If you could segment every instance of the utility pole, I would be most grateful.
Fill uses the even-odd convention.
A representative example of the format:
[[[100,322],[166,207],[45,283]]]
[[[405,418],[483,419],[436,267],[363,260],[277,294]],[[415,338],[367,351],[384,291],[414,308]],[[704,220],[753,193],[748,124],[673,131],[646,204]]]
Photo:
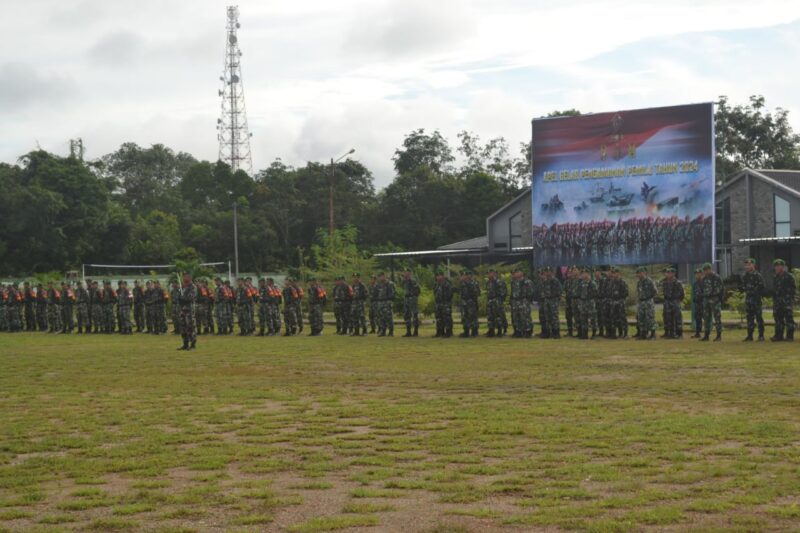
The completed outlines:
[[[241,68],[241,52],[238,45],[239,11],[237,6],[227,6],[227,34],[223,75],[219,77],[223,84],[223,88],[219,90],[218,94],[221,98],[221,115],[217,122],[217,136],[219,143],[219,160],[228,163],[234,172],[241,169],[252,175],[252,161],[250,147],[250,139],[252,135],[249,131],[247,122]]]
[[[331,157],[330,167],[329,190],[329,235],[333,235],[335,227],[334,210],[334,190],[335,168],[335,164],[355,152],[354,148],[335,160]]]

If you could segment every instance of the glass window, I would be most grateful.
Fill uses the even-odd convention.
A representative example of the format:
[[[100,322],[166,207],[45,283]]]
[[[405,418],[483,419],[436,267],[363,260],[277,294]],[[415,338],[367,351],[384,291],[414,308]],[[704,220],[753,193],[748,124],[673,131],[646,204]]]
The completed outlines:
[[[776,195],[774,198],[775,222],[775,237],[787,237],[791,236],[791,228],[790,205],[788,201]]]
[[[521,212],[518,212],[509,218],[509,232],[511,249],[522,246],[522,232],[523,234],[522,216]]]

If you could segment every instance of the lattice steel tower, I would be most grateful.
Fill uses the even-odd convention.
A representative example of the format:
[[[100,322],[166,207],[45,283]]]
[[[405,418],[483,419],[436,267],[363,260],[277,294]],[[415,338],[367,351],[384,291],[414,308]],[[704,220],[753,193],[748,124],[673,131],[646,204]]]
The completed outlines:
[[[234,171],[241,169],[252,175],[252,161],[250,147],[250,134],[248,130],[241,70],[241,51],[239,50],[237,32],[240,27],[238,6],[227,6],[227,34],[223,75],[219,77],[223,84],[223,88],[218,92],[221,99],[221,115],[217,122],[219,146],[219,159],[229,164]]]

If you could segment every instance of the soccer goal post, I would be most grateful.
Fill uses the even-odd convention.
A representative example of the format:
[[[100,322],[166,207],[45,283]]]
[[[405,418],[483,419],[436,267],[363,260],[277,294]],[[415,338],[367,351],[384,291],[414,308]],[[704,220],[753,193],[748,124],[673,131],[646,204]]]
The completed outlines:
[[[152,276],[153,273],[161,271],[167,276],[174,273],[178,265],[172,264],[150,265],[132,265],[104,264],[84,263],[81,269],[81,279],[85,284],[87,275],[87,268],[90,272],[90,276],[93,275],[91,271],[101,271],[105,274],[112,272],[128,275],[133,274],[137,276]],[[228,275],[228,279],[232,279],[231,261],[222,261],[220,262],[210,262],[200,263],[200,266],[207,267],[211,267],[219,270],[220,267],[227,267]]]

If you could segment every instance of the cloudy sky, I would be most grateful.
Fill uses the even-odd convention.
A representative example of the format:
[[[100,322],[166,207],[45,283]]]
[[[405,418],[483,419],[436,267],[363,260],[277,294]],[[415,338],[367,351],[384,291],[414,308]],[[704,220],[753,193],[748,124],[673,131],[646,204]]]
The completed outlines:
[[[438,129],[454,141],[456,132],[467,128],[485,138],[502,135],[515,147],[529,136],[530,119],[555,109],[574,108],[587,112],[716,100],[722,93],[741,103],[751,94],[764,94],[769,106],[790,109],[795,130],[800,130],[800,8],[798,0],[630,0],[626,1],[466,0],[240,0],[243,74],[255,169],[263,168],[277,157],[292,165],[331,159],[355,147],[355,157],[372,169],[379,187],[392,180],[391,156],[405,134],[415,128]],[[83,137],[89,159],[111,151],[127,140],[145,146],[160,143],[215,161],[218,149],[215,130],[225,37],[225,2],[213,0],[30,0],[4,3],[0,31],[0,160],[10,162],[36,146],[64,155],[70,138]]]

